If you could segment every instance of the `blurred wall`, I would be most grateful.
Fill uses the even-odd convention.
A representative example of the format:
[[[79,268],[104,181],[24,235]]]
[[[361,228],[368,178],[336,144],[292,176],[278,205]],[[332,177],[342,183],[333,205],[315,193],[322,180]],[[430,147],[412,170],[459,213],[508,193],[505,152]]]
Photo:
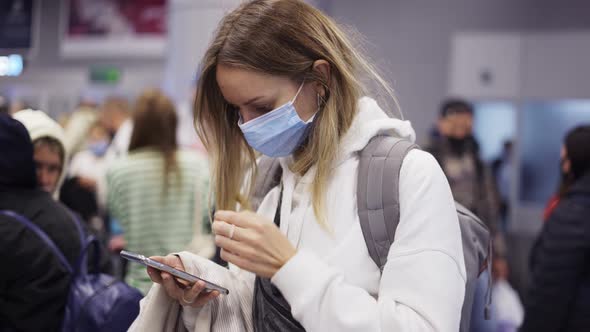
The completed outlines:
[[[92,89],[99,97],[118,91],[131,95],[135,94],[143,88],[151,86],[160,86],[164,69],[164,58],[112,58],[62,59],[60,55],[61,22],[64,18],[62,7],[64,0],[56,0],[46,1],[40,0],[40,23],[38,48],[36,53],[25,65],[25,70],[22,76],[14,78],[0,78],[0,92],[10,93],[16,91],[26,95],[37,94],[52,95],[57,94],[77,97],[81,93],[86,93]],[[120,83],[114,86],[98,84],[92,84],[88,82],[89,69],[90,65],[106,65],[119,68],[122,73]],[[52,97],[45,96],[41,99]]]
[[[446,0],[442,1],[412,0],[322,0],[320,6],[340,23],[354,26],[366,39],[365,45],[369,54],[380,68],[396,90],[406,117],[412,121],[422,145],[426,142],[427,133],[437,116],[439,104],[448,91],[448,66],[450,62],[451,46],[451,39],[454,33],[464,31],[546,31],[586,29],[590,27],[590,1],[582,0],[573,0],[566,2],[547,0]]]
[[[547,31],[590,28],[590,0],[571,0],[566,3],[552,0],[429,0],[308,0],[344,24],[352,25],[366,37],[368,51],[397,91],[406,116],[412,121],[418,133],[419,141],[424,144],[428,130],[436,118],[440,101],[448,91],[448,68],[451,50],[451,37],[458,31]],[[147,86],[158,86],[162,84],[165,74],[165,58],[61,59],[59,54],[60,20],[63,16],[59,6],[64,0],[41,1],[41,24],[38,54],[28,63],[22,76],[17,78],[0,78],[0,92],[16,87],[23,91],[25,87],[34,90],[54,91],[75,96],[91,88],[102,95],[118,90],[134,93]],[[87,78],[90,64],[103,64],[115,66],[122,70],[122,80],[117,86],[89,85]]]

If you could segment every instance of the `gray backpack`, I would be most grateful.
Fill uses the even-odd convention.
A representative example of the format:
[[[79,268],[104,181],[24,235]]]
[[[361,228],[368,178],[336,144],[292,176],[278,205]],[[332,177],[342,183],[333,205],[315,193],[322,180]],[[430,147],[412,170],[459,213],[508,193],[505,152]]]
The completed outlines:
[[[400,220],[399,191],[399,176],[403,160],[409,151],[418,147],[409,141],[389,136],[376,136],[360,153],[357,188],[357,197],[358,213],[363,234],[369,254],[382,272],[386,262],[390,247],[394,240],[396,229]],[[487,226],[476,216],[460,204],[456,203],[456,208],[460,225],[467,278],[464,301],[462,309],[460,331],[469,331],[471,311],[474,300],[477,279],[484,270],[491,272],[491,238]],[[280,183],[282,170],[277,159],[262,157],[258,165],[258,176],[256,180],[252,202],[256,209],[263,198],[269,191]],[[489,306],[491,302],[491,284],[487,285],[485,319],[489,318]],[[266,304],[266,308],[274,303],[285,302],[283,298]],[[262,298],[255,299],[255,305],[258,306],[258,302],[265,302]]]

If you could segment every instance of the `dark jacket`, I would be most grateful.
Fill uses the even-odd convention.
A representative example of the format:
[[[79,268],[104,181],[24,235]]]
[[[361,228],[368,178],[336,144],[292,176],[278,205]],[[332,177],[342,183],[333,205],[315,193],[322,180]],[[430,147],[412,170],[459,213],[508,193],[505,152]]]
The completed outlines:
[[[463,205],[477,215],[488,226],[492,233],[496,234],[500,205],[496,188],[491,171],[480,158],[479,153],[479,145],[476,139],[470,136],[460,141],[460,145],[452,142],[459,143],[459,141],[450,139],[440,135],[434,135],[431,140],[430,144],[426,150],[433,155],[441,167],[449,182],[455,200]],[[470,179],[472,190],[471,192],[463,192],[460,187],[455,181],[456,179],[450,176],[450,159],[457,160],[461,160],[461,165],[465,166],[465,162],[470,162],[473,167],[473,175]]]
[[[0,330],[35,331],[57,331],[61,323],[68,294],[70,277],[56,256],[37,235],[12,218],[0,214],[0,262],[2,266],[0,276]],[[33,148],[26,130],[21,124],[7,116],[0,114],[0,210],[10,210],[23,215],[42,229],[54,242],[71,264],[75,264],[80,252],[80,241],[76,226],[64,206],[56,202],[50,194],[37,189],[33,156]],[[106,271],[109,266],[103,265]]]
[[[525,320],[521,331],[548,332],[552,331],[585,332],[590,331],[590,174],[587,174],[574,183],[565,195],[544,226],[539,239],[532,253],[532,283],[527,298],[525,309]]]

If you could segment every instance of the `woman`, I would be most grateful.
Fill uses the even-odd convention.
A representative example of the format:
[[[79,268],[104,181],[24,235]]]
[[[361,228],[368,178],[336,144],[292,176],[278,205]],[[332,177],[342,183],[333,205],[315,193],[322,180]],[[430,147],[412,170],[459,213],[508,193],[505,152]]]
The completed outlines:
[[[72,159],[69,172],[71,177],[77,177],[80,185],[92,192],[96,192],[96,184],[103,171],[105,165],[104,156],[109,146],[110,142],[109,132],[98,122],[96,122],[90,127],[88,136],[86,140],[85,149],[75,154]]]
[[[566,185],[560,195],[559,203],[550,215],[532,251],[531,258],[531,283],[525,307],[525,319],[520,331],[590,331],[590,259],[590,224],[588,216],[590,215],[590,137],[590,125],[576,127],[567,134],[562,152],[562,169]]]
[[[117,161],[107,172],[108,194],[108,208],[112,217],[120,222],[123,228],[127,249],[146,255],[154,255],[164,252],[180,251],[186,249],[191,241],[195,232],[194,225],[202,226],[208,219],[205,208],[200,209],[199,205],[206,203],[208,189],[208,174],[207,163],[194,152],[178,150],[176,140],[177,116],[172,102],[160,92],[153,90],[145,91],[138,99],[133,113],[134,128],[127,157]],[[146,293],[152,282],[140,266],[133,264],[129,268],[126,278],[126,282]]]
[[[245,3],[224,18],[203,60],[195,104],[196,129],[211,155],[216,209],[213,227],[222,258],[241,269],[223,271],[196,256],[182,254],[156,258],[163,262],[205,277],[216,271],[212,279],[230,290],[230,295],[213,300],[212,319],[223,320],[222,314],[225,307],[236,303],[241,309],[226,312],[243,317],[245,330],[251,329],[251,310],[255,277],[270,279],[290,305],[290,313],[306,331],[404,331],[415,330],[458,331],[465,284],[465,271],[460,230],[449,186],[439,166],[429,154],[416,150],[407,155],[400,173],[400,193],[401,219],[387,263],[381,272],[369,256],[360,226],[356,205],[356,184],[359,153],[375,135],[392,135],[414,140],[415,134],[409,122],[389,118],[373,99],[362,97],[367,91],[360,80],[367,77],[390,92],[385,82],[351,45],[350,41],[333,21],[303,1],[287,0],[260,0]],[[190,289],[179,288],[169,274],[148,269],[153,281],[161,283],[167,295],[181,303],[183,325],[191,332],[203,320],[197,318],[218,294],[202,292],[204,284],[198,282]],[[250,175],[256,176],[255,151],[279,159],[283,170],[281,184],[266,195],[255,213],[247,211],[251,191],[243,183],[254,183]],[[146,301],[134,328],[151,319],[146,310],[151,300],[159,299],[162,287],[156,286]],[[280,218],[280,228],[273,224],[274,215]]]
[[[545,222],[549,219],[551,215],[558,205],[561,199],[568,191],[573,183],[575,179],[571,170],[571,163],[567,157],[567,147],[563,146],[560,152],[560,181],[559,186],[557,191],[549,200],[545,207],[543,217],[543,221]],[[583,134],[583,130],[577,132],[573,131],[568,136],[570,143],[576,140],[578,135]],[[566,143],[567,145],[567,138]]]
[[[13,117],[23,123],[28,131],[34,146],[34,159],[36,166],[36,171],[38,184],[41,189],[52,194],[56,200],[59,196],[59,192],[65,176],[68,157],[64,142],[64,132],[60,125],[43,112],[29,109],[16,112]]]
[[[104,214],[104,202],[98,201],[97,188],[97,184],[101,178],[105,173],[106,167],[104,155],[109,146],[110,138],[105,128],[100,123],[96,122],[89,128],[89,134],[86,140],[85,148],[73,155],[72,161],[70,162],[68,178],[65,181],[60,194],[60,198],[63,203],[81,215],[83,219],[89,221],[94,229],[98,232],[105,232],[105,226],[102,217]]]

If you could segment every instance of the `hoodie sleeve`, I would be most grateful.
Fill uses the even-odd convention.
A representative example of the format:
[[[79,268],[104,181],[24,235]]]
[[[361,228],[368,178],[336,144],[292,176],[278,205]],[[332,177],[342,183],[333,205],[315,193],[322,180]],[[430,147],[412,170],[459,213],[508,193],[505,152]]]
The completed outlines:
[[[187,272],[195,275],[229,289],[229,294],[223,295],[210,302],[212,325],[221,331],[253,331],[252,314],[253,291],[255,275],[231,265],[229,270],[205,258],[186,252],[181,252],[179,255]],[[199,308],[183,307],[182,314],[182,319],[186,328],[190,331],[195,331],[198,326],[197,322],[203,307]]]
[[[465,274],[460,230],[451,191],[442,171],[432,156],[422,151],[409,152],[404,162],[400,174],[400,223],[397,229],[395,241],[390,249],[380,282],[377,300],[365,290],[349,283],[341,273],[311,252],[302,249],[276,273],[272,280],[289,302],[294,316],[308,331],[458,331],[464,294]]]

